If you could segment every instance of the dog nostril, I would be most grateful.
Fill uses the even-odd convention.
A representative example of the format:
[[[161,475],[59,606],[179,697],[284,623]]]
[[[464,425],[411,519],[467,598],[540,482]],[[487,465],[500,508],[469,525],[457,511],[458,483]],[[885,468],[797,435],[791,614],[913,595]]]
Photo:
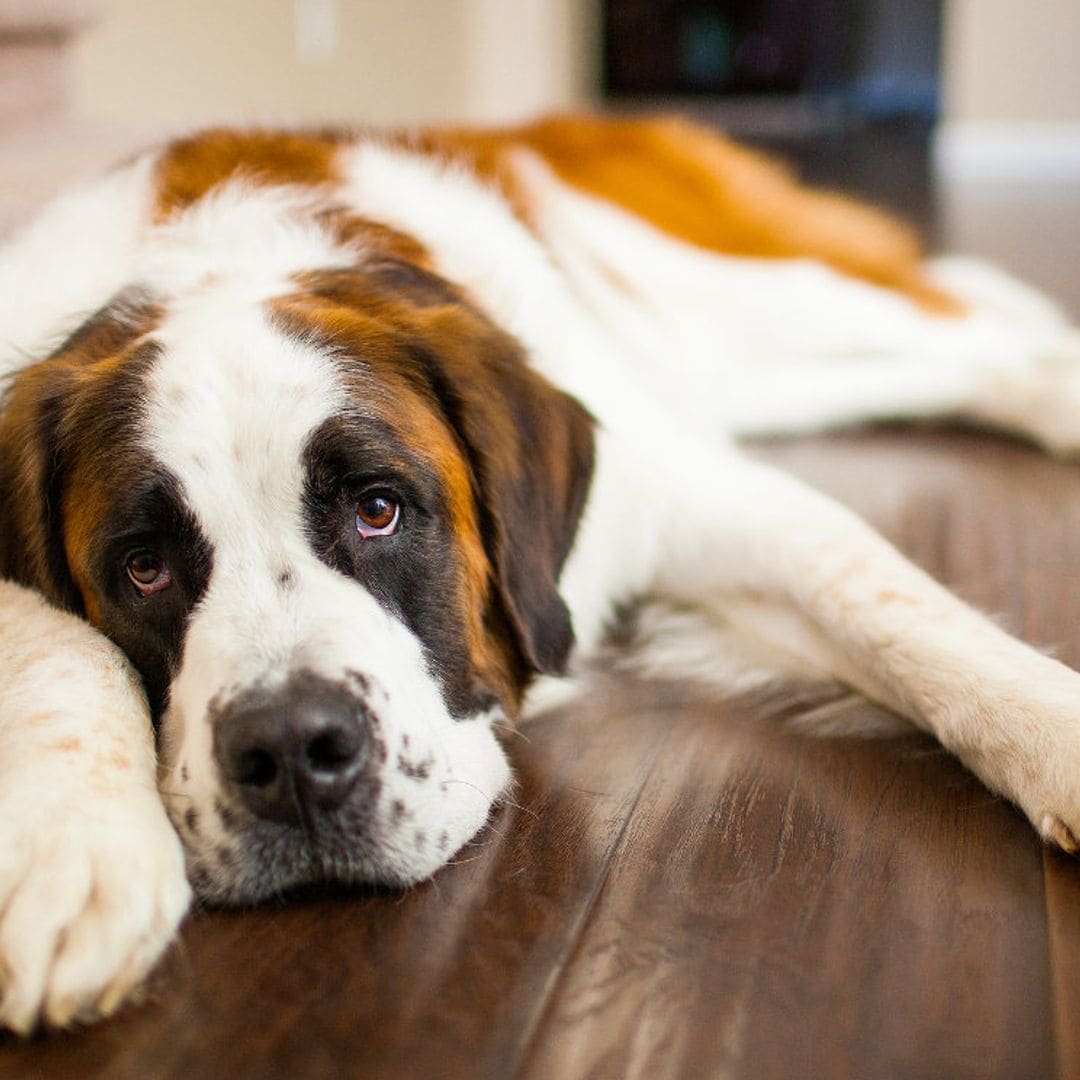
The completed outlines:
[[[307,760],[311,768],[321,771],[335,771],[355,758],[357,750],[357,740],[347,738],[345,731],[331,731],[320,735],[308,743],[306,749]]]
[[[276,779],[278,772],[278,766],[272,754],[265,750],[256,748],[240,755],[237,759],[234,777],[237,782],[243,785],[260,788],[267,787]]]

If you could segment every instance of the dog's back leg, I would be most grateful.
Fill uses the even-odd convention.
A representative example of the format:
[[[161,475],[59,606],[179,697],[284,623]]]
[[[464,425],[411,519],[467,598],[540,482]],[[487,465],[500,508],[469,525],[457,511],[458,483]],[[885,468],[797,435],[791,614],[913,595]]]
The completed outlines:
[[[817,333],[815,317],[797,297],[790,305],[787,316],[807,327],[802,346],[774,338],[763,352],[761,364],[742,366],[730,376],[720,406],[727,429],[738,435],[798,434],[872,420],[953,418],[1025,436],[1055,453],[1070,456],[1080,451],[1080,333],[1050,301],[997,269],[972,259],[947,259],[928,265],[928,272],[963,299],[968,308],[963,316],[934,317],[849,281],[822,282],[817,309],[830,314],[841,334]],[[796,293],[785,281],[793,271],[776,270],[777,298]]]

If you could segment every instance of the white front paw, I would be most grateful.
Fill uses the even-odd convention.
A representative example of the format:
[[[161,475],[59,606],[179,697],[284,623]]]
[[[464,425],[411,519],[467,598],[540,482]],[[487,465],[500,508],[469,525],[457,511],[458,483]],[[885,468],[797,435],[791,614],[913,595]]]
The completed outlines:
[[[143,980],[172,939],[191,899],[180,845],[155,792],[99,795],[80,806],[53,806],[44,818],[33,812],[32,791],[9,793],[0,798],[0,1024],[23,1034],[42,1024],[57,1027],[104,1017],[114,1011]]]
[[[1051,659],[1039,657],[1039,667],[1028,669],[1029,681],[1000,696],[1012,706],[984,718],[990,746],[968,762],[991,788],[1006,795],[1023,811],[1044,841],[1071,854],[1080,852],[1080,723],[1076,718],[1076,702],[1080,700],[1080,675]]]

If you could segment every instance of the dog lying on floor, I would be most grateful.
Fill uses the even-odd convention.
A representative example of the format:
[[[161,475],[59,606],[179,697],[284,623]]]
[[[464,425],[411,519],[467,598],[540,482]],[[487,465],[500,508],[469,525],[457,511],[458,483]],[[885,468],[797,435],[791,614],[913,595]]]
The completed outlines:
[[[873,210],[798,187],[775,165],[684,122],[561,118],[501,132],[457,129],[378,135],[210,131],[147,155],[55,203],[0,254],[0,370],[7,380],[0,430],[0,943],[3,1024],[17,1031],[108,1015],[129,995],[167,947],[191,899],[248,903],[313,880],[410,884],[430,876],[478,832],[511,779],[494,728],[519,713],[535,676],[560,674],[598,648],[614,606],[645,596],[697,607],[753,668],[842,681],[937,736],[993,789],[1014,801],[1045,839],[1073,852],[1080,831],[1080,676],[1003,633],[919,572],[856,517],[807,487],[738,453],[737,435],[809,431],[864,419],[955,415],[1028,436],[1061,453],[1080,444],[1080,343],[1049,302],[982,265],[923,260],[907,232]]]

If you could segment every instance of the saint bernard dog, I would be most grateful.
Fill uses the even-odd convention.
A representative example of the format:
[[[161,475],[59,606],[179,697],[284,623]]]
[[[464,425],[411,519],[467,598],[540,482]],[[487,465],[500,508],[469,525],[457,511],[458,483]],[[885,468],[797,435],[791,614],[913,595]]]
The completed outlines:
[[[1025,813],[1045,840],[1074,852],[1080,832],[1080,676],[1011,637],[930,580],[844,507],[737,450],[738,436],[809,431],[872,418],[954,416],[1028,436],[1056,453],[1080,450],[1080,337],[1048,301],[990,268],[964,260],[925,261],[906,230],[874,210],[800,187],[777,165],[683,121],[556,118],[512,129],[371,133],[211,130],[145,155],[55,202],[0,252],[0,1024],[19,1032],[106,1016],[128,997],[168,946],[191,900],[248,904],[304,883],[332,880],[406,886],[431,876],[475,836],[512,781],[498,733],[542,687],[596,655],[617,610],[644,599],[696,610],[719,670],[747,682],[783,674],[843,682],[928,732]],[[679,672],[679,651],[659,615],[642,663]]]

